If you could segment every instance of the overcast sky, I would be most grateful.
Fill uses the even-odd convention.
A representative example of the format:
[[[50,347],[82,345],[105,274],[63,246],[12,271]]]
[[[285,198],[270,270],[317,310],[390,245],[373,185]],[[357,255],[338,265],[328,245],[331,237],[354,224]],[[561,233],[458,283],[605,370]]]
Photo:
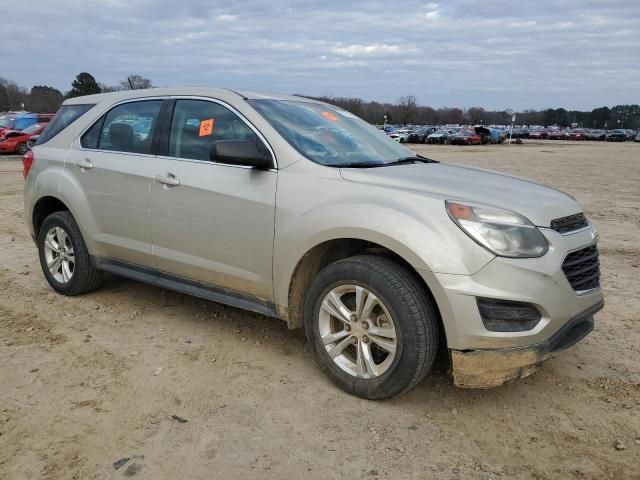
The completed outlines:
[[[132,72],[151,78],[156,86],[205,85],[313,95],[356,96],[369,100],[394,101],[402,95],[415,95],[421,105],[525,109],[562,106],[574,109],[591,109],[598,106],[640,102],[640,0],[582,0],[476,1],[464,0],[433,2],[403,1],[336,1],[274,0],[270,1],[162,0],[27,0],[28,8],[4,12],[0,18],[0,46],[1,75],[29,88],[35,84],[49,84],[65,92],[76,73],[88,71],[104,84],[115,84]]]

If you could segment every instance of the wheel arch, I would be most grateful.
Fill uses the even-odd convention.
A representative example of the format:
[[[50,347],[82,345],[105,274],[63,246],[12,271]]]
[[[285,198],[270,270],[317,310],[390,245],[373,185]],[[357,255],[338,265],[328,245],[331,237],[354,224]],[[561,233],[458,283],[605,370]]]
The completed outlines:
[[[433,304],[438,317],[441,338],[446,344],[446,335],[439,306],[431,287],[420,273],[414,264],[394,249],[382,243],[360,238],[346,237],[325,240],[310,248],[297,262],[289,281],[288,300],[286,311],[282,316],[286,319],[289,328],[302,328],[304,319],[304,305],[309,288],[316,275],[326,266],[339,260],[362,254],[367,254],[387,257],[405,268],[423,287],[427,295]]]
[[[32,210],[31,220],[35,235],[38,236],[42,224],[47,217],[51,214],[58,211],[70,211],[69,207],[62,201],[56,197],[48,195],[49,196],[44,196],[37,200]]]

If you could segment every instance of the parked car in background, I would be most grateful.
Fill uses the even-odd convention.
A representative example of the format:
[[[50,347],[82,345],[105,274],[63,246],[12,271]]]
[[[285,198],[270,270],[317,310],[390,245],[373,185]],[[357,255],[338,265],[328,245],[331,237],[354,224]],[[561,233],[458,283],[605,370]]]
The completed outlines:
[[[427,136],[427,143],[434,144],[442,144],[447,143],[448,137],[456,133],[460,129],[446,128],[442,128],[437,130],[431,134]]]
[[[25,154],[28,149],[28,141],[35,135],[39,136],[48,124],[46,123],[36,123],[20,131],[14,130],[4,130],[0,135],[0,152],[5,153],[15,153],[21,155]]]
[[[606,140],[606,131],[597,129],[595,130],[590,130],[586,132],[586,139],[589,140],[603,141]]]
[[[413,130],[407,129],[398,129],[388,134],[389,137],[400,143],[409,143],[409,137],[412,131]]]
[[[500,129],[481,126],[475,126],[473,129],[476,135],[480,136],[482,144],[499,143],[501,142],[501,133]]]
[[[627,136],[627,140],[632,141],[635,139],[636,133],[634,130],[630,129],[626,129]]]
[[[511,133],[511,137],[514,138],[525,138],[527,137],[529,132],[527,128],[521,127],[517,127],[516,129],[515,127]]]
[[[569,140],[586,140],[586,132],[582,129],[571,129],[573,130],[569,130],[566,134],[566,139]]]
[[[550,130],[547,135],[547,139],[552,140],[562,140],[566,139],[566,135],[565,135],[564,131],[556,129],[552,130]]]
[[[458,132],[449,136],[448,140],[450,144],[459,145],[478,145],[482,143],[482,138],[473,131],[469,130],[462,130]]]
[[[411,390],[430,372],[441,348],[450,362],[455,386],[486,389],[534,373],[541,362],[586,337],[594,328],[594,314],[603,308],[596,231],[573,196],[543,185],[507,175],[427,159],[375,131],[374,127],[340,108],[308,98],[210,88],[161,88],[99,94],[66,100],[55,119],[23,159],[25,225],[37,248],[42,272],[53,291],[73,297],[99,288],[104,271],[284,320],[290,328],[304,328],[310,354],[330,380],[349,393],[370,399],[389,399]],[[359,406],[365,418],[368,405]]]
[[[429,127],[420,127],[413,130],[409,135],[409,143],[427,143],[427,139],[428,135],[429,135],[437,130],[437,127],[427,126]]]
[[[606,135],[606,140],[609,141],[615,141],[622,142],[627,140],[628,136],[626,131],[622,129],[613,129],[615,130],[610,130]]]
[[[634,138],[634,142],[640,142],[640,132],[638,132]]]
[[[529,130],[528,134],[528,138],[535,139],[544,139],[548,138],[548,133],[546,129],[543,129],[538,128],[530,130]]]
[[[48,123],[53,118],[54,114],[15,113],[17,114],[8,114],[3,116],[0,120],[0,134],[6,130],[15,130],[20,131],[36,123]]]

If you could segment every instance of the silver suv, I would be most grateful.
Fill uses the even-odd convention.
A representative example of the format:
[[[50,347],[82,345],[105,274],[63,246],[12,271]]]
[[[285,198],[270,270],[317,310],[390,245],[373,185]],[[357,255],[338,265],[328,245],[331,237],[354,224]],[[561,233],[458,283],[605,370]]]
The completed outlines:
[[[104,271],[282,319],[292,328],[304,327],[311,350],[321,369],[340,387],[353,394],[372,399],[390,398],[412,389],[430,370],[438,352],[448,353],[456,386],[490,387],[530,374],[542,360],[580,340],[593,329],[593,316],[602,306],[596,232],[572,197],[557,190],[500,173],[443,164],[415,154],[347,111],[305,98],[206,88],[184,88],[110,93],[67,100],[24,161],[26,219],[37,246],[44,275],[54,290],[69,296],[97,289]]]

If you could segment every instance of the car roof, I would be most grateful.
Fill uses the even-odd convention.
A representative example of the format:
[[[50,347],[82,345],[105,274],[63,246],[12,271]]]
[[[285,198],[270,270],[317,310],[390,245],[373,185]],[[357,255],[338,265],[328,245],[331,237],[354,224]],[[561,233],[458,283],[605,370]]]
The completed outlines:
[[[212,97],[222,99],[229,99],[230,97],[250,99],[264,99],[279,100],[300,101],[316,103],[323,103],[323,102],[311,99],[305,97],[247,90],[234,90],[225,88],[203,87],[165,87],[159,88],[120,91],[89,95],[67,99],[63,105],[74,105],[98,103],[109,100],[116,101],[136,98],[174,96],[195,96]]]

